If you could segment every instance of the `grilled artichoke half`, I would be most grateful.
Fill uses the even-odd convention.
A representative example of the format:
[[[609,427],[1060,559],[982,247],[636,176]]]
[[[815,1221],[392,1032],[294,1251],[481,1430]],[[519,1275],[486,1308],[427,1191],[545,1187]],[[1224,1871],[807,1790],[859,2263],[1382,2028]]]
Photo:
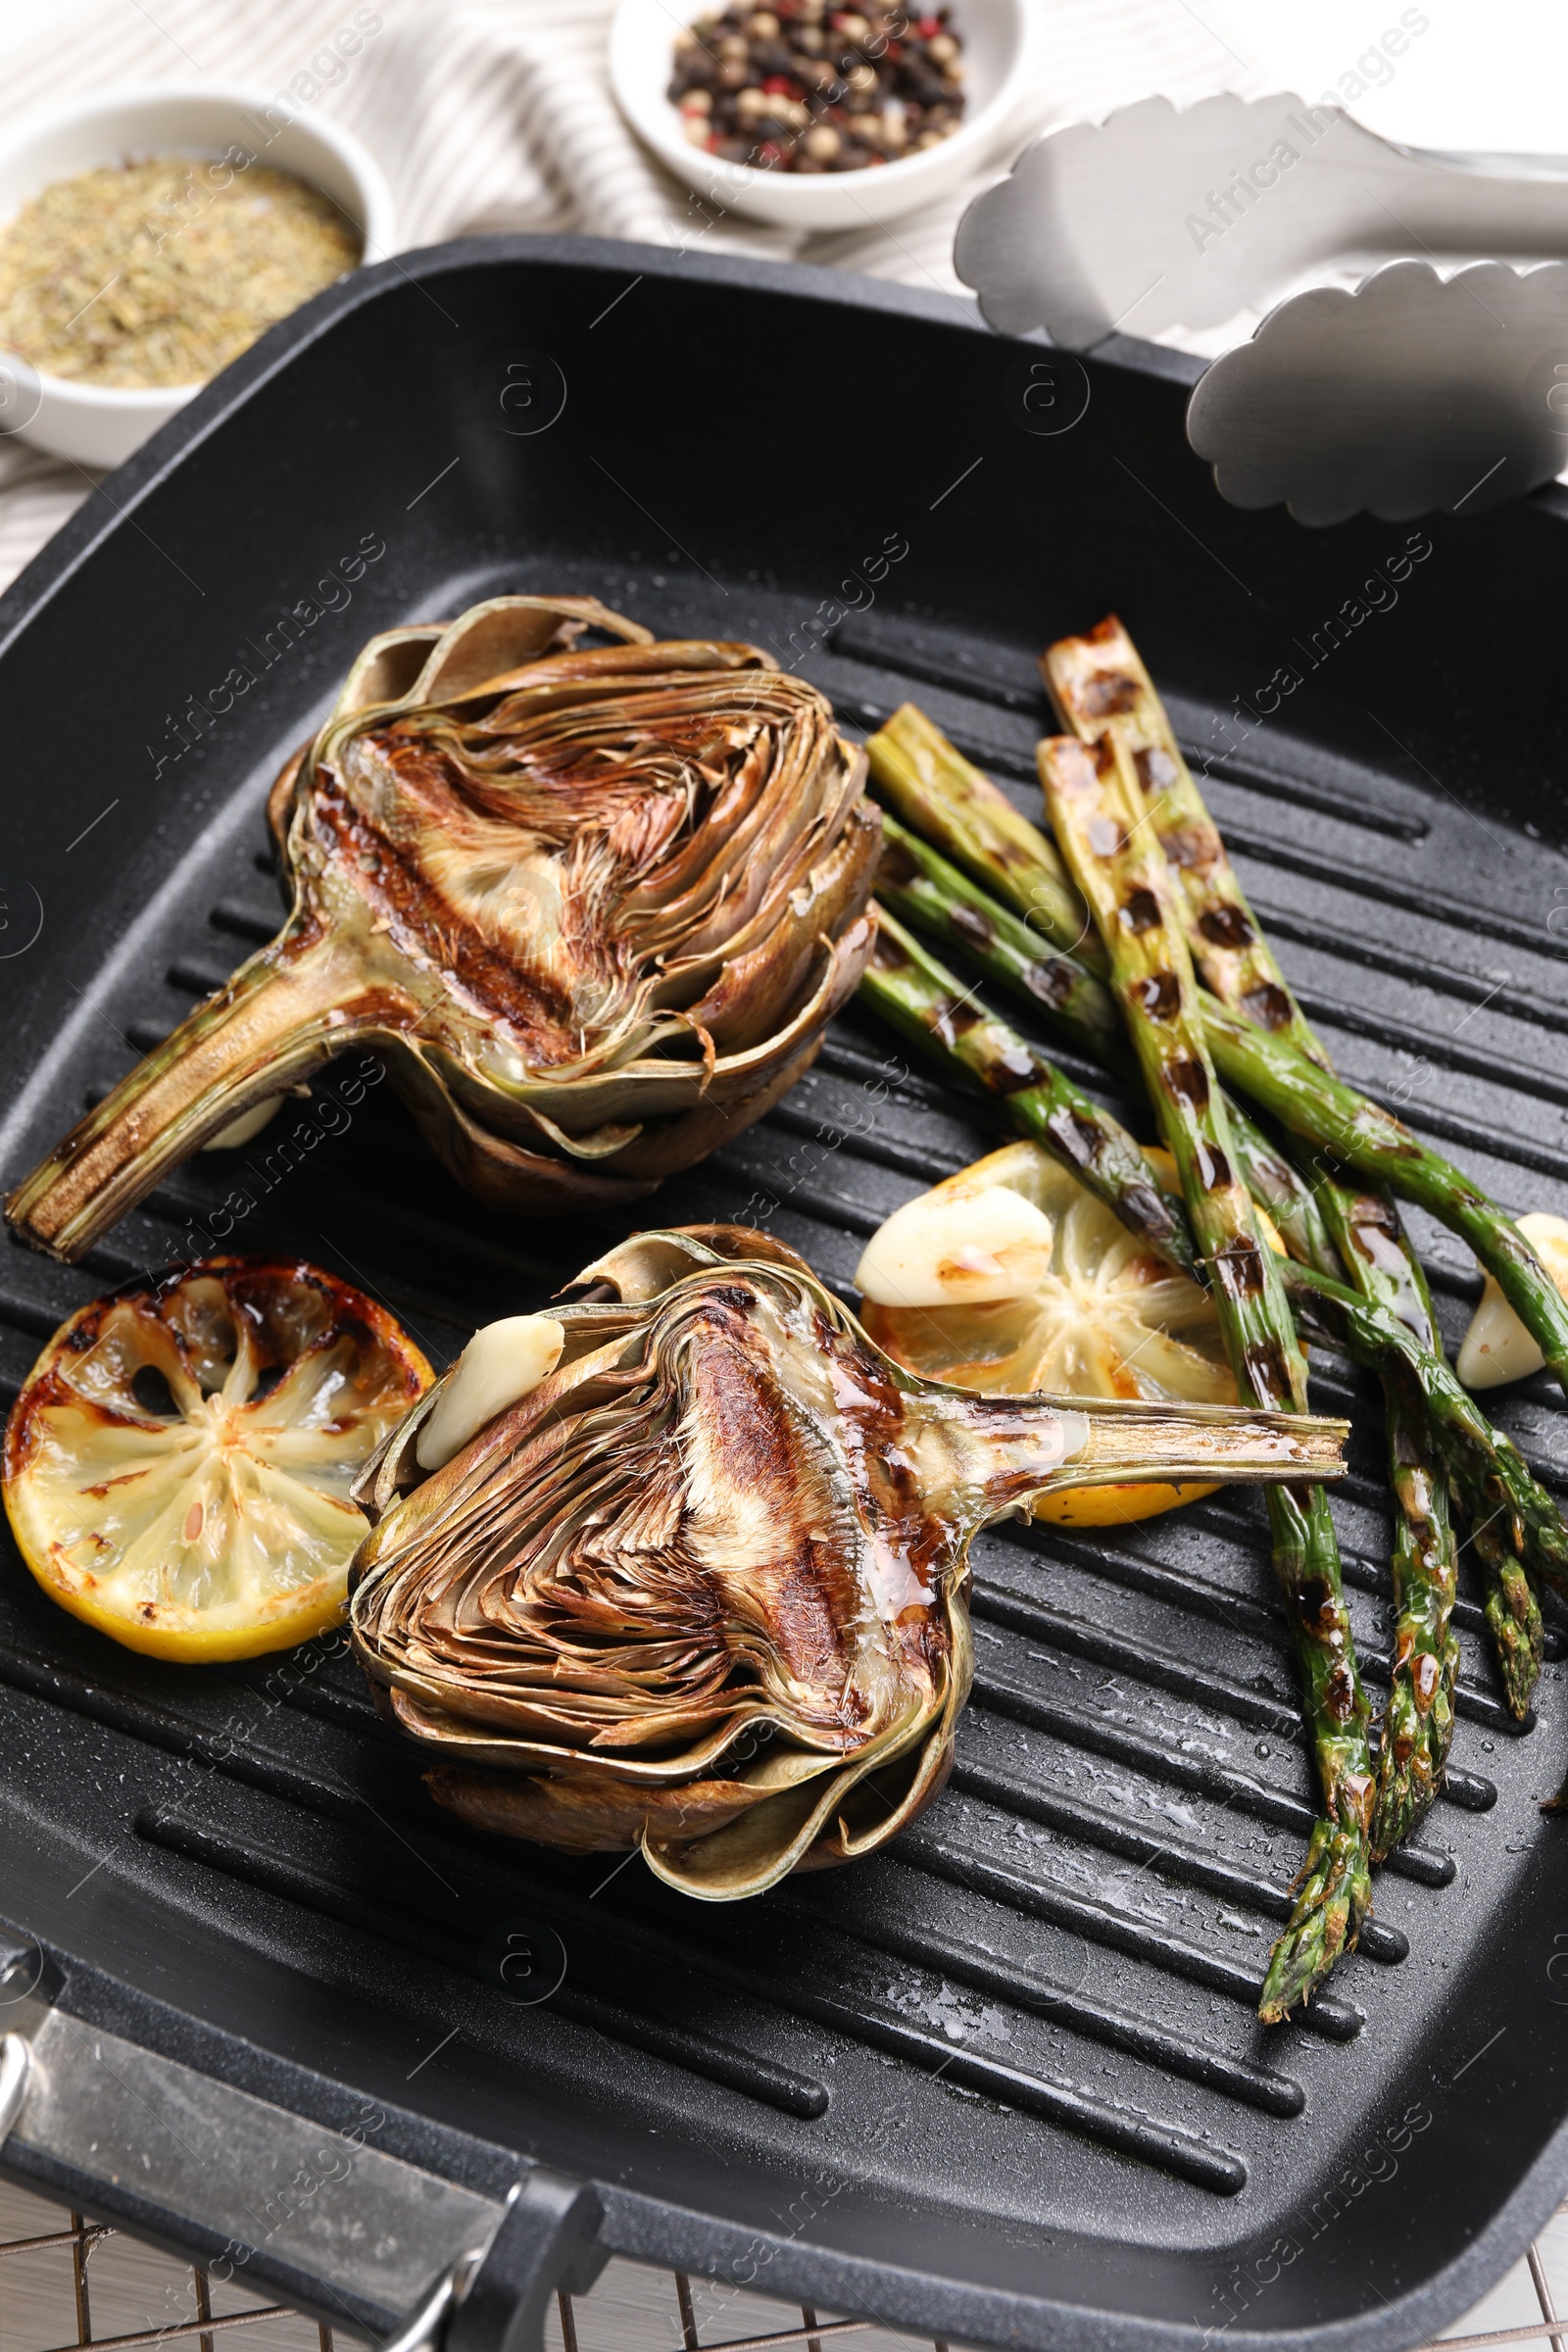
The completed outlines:
[[[432,1389],[373,1456],[354,1492],[374,1524],[351,1570],[352,1637],[386,1712],[436,1760],[427,1780],[437,1799],[477,1826],[573,1851],[642,1849],[655,1874],[695,1896],[725,1900],[760,1892],[792,1870],[840,1862],[883,1846],[943,1786],[971,1677],[966,1552],[975,1530],[1051,1488],[1152,1478],[1313,1479],[1340,1474],[1344,1423],[1208,1407],[996,1398],[921,1381],[884,1355],[794,1252],[748,1228],[703,1227],[638,1236],[585,1271],[599,1297],[556,1310],[566,1337],[557,1369],[428,1477],[417,1465],[418,1432],[443,1392]]]
[[[270,808],[294,904],[286,926],[88,1115],[6,1203],[21,1238],[72,1260],[203,1142],[358,1039],[380,1048],[430,1142],[459,1180],[504,1205],[556,1209],[635,1199],[762,1114],[809,1063],[828,1018],[854,988],[868,955],[874,918],[865,913],[880,821],[860,793],[865,757],[838,736],[824,697],[751,645],[654,641],[647,630],[584,598],[503,597],[475,607],[450,626],[397,630],[368,645],[327,722],[280,775]],[[581,649],[573,642],[590,626],[622,642]]]

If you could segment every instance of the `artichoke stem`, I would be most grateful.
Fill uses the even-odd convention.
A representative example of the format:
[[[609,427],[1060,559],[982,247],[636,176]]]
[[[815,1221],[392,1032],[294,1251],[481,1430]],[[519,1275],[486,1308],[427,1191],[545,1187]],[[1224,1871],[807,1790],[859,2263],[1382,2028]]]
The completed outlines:
[[[1259,1410],[1113,1400],[1051,1403],[1039,1398],[1004,1398],[930,1389],[922,1399],[928,1419],[919,1449],[929,1507],[954,1509],[973,1530],[1048,1493],[1104,1485],[1314,1482],[1344,1476],[1342,1449],[1348,1425],[1342,1420]]]
[[[67,1263],[78,1259],[177,1163],[248,1108],[299,1081],[343,1048],[355,1034],[385,1023],[384,992],[376,1020],[363,967],[328,935],[285,934],[251,958],[85,1117],[5,1200],[5,1218],[21,1240]]]

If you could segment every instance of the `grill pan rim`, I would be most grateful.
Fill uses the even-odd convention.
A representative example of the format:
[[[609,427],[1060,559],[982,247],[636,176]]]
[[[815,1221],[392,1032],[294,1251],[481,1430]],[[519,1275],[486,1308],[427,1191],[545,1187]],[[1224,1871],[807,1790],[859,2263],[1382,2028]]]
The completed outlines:
[[[134,524],[135,510],[229,417],[347,317],[408,286],[463,271],[521,266],[619,278],[691,279],[790,305],[805,301],[964,332],[985,348],[998,344],[968,301],[805,266],[692,255],[607,240],[512,235],[445,244],[353,274],[277,327],[174,418],[58,533],[0,600],[0,659],[95,552]],[[795,2293],[822,2307],[870,2311],[896,2325],[957,2339],[1069,2346],[1078,2352],[1108,2352],[1111,2345],[1157,2352],[1206,2341],[1200,2328],[993,2289],[763,2234],[612,2183],[600,2183],[607,2210],[606,2241],[630,2256],[704,2272],[748,2246],[772,2243],[768,2290]],[[1568,2187],[1568,2124],[1563,2124],[1478,2235],[1447,2265],[1390,2303],[1380,2299],[1352,2318],[1296,2330],[1224,2329],[1242,2352],[1338,2352],[1341,2345],[1384,2352],[1424,2340],[1469,2308],[1525,2248]],[[1094,355],[1096,363],[1180,385],[1194,380],[1202,364],[1118,335]],[[159,2004],[127,1984],[118,1989],[117,2008],[157,2042]],[[204,2025],[208,2045],[241,2081],[254,2051],[237,2036]],[[1544,516],[1568,521],[1568,493],[1551,484],[1527,503]],[[93,1973],[65,1951],[58,1956],[74,1977]],[[468,2141],[480,2163],[493,2153],[492,2142]],[[462,2135],[447,2132],[455,2155]]]

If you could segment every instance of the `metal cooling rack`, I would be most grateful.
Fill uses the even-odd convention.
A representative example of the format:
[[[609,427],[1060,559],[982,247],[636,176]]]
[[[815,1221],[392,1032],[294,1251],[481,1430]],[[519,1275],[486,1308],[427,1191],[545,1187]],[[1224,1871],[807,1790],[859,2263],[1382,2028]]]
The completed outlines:
[[[171,2278],[189,2272],[191,2318],[129,2333],[95,2335],[92,2325],[89,2260],[99,2242],[124,2234],[71,2211],[65,2228],[14,2238],[0,2238],[0,2261],[14,2256],[69,2253],[75,2316],[75,2335],[55,2346],[17,2342],[11,2328],[5,2329],[5,2352],[133,2352],[170,2342],[199,2338],[199,2352],[213,2352],[216,2335],[272,2321],[293,2321],[301,2317],[289,2305],[277,2303],[227,2314],[213,2314],[210,2277],[200,2266],[166,2263]],[[668,2352],[764,2352],[767,2347],[802,2344],[807,2352],[821,2352],[823,2340],[854,2332],[893,2341],[863,2320],[820,2320],[810,2306],[800,2307],[800,2323],[770,2331],[705,2343],[700,2331],[690,2277],[672,2273],[683,2341]],[[608,2352],[594,2327],[592,2301],[560,2293],[557,2298],[562,2352]],[[318,2352],[334,2352],[335,2330],[318,2324]],[[1549,2295],[1543,2271],[1539,2279],[1544,2310],[1549,2311]],[[0,2310],[5,2306],[5,2274],[0,2271]],[[945,2340],[934,2339],[933,2352],[951,2352]]]
[[[213,2315],[209,2275],[198,2266],[190,2266],[192,2318],[146,2330],[100,2337],[93,2332],[88,2263],[96,2244],[122,2233],[71,2211],[66,2229],[16,2238],[0,2239],[0,2259],[69,2249],[77,2331],[57,2352],[81,2352],[81,2347],[92,2346],[94,2352],[132,2352],[137,2348],[195,2336],[200,2338],[200,2352],[212,2352],[215,2334],[269,2321],[298,2317],[289,2306],[277,2304],[220,2316]],[[318,2328],[320,2352],[333,2352],[333,2330],[323,2327]],[[54,2347],[28,2347],[26,2352],[56,2352]],[[4,2294],[4,2274],[0,2274],[0,2299]],[[172,2274],[179,2267],[171,2262],[169,2268]]]
[[[64,2229],[0,2241],[0,2260],[22,2255],[69,2252],[76,2323],[75,2335],[56,2346],[18,2344],[7,2329],[6,2352],[144,2352],[146,2348],[190,2338],[199,2338],[199,2352],[213,2352],[216,2335],[272,2321],[296,2320],[300,2315],[284,2303],[215,2316],[209,2276],[200,2266],[188,2266],[192,2317],[141,2331],[103,2336],[93,2334],[88,2259],[98,2243],[122,2233],[72,2212]],[[683,2340],[667,2352],[765,2352],[765,2348],[802,2343],[806,2352],[820,2352],[824,2339],[854,2332],[878,2336],[868,2323],[851,2319],[820,2322],[812,2308],[801,2307],[801,2323],[765,2332],[705,2343],[700,2332],[690,2277],[672,2273]],[[1549,2339],[1553,2352],[1568,2352],[1568,2316],[1559,2317],[1539,2241],[1528,2250],[1526,2262],[1542,2314],[1541,2321],[1511,2328],[1437,2339],[1442,2352],[1483,2352],[1483,2348]],[[562,2352],[607,2352],[594,2328],[592,2298],[574,2298],[564,2293],[557,2296]],[[318,2325],[318,2352],[334,2352],[334,2330]],[[934,2352],[951,2352],[944,2339],[934,2339]],[[0,2272],[0,2307],[4,2302],[4,2274]],[[168,2262],[172,2278],[183,2267]],[[1557,2217],[1568,2217],[1566,2202]]]

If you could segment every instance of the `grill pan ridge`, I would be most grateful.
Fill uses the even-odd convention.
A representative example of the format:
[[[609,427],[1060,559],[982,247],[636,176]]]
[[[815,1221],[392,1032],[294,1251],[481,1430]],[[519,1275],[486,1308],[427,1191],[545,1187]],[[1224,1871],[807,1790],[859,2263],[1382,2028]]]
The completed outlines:
[[[1565,1767],[1563,1619],[1553,1617],[1536,1723],[1509,1725],[1468,1588],[1451,1786],[1408,1850],[1381,1873],[1363,1944],[1300,2024],[1265,2034],[1251,2008],[1310,1819],[1311,1780],[1256,1499],[1225,1494],[1170,1518],[1090,1537],[1008,1526],[975,1545],[977,1683],[951,1788],[884,1857],[734,1907],[690,1905],[647,1877],[472,1838],[431,1805],[338,1642],[230,1670],[169,1669],[119,1650],[36,1595],[10,1544],[0,1591],[0,1909],[60,1956],[68,2008],[310,2112],[355,2092],[382,2102],[388,2146],[488,2185],[509,2152],[598,2182],[612,2249],[942,2336],[1027,2346],[1406,2346],[1453,2320],[1518,2255],[1563,2191],[1568,1829],[1538,1813]],[[1119,610],[1163,686],[1251,895],[1341,1065],[1518,1209],[1568,1209],[1568,862],[1556,626],[1568,585],[1568,507],[1554,490],[1483,518],[1317,532],[1221,507],[1181,435],[1186,362],[1119,339],[1088,364],[1088,413],[1060,435],[1026,430],[1016,384],[1041,352],[983,332],[967,305],[824,273],[568,240],[495,237],[364,271],[271,333],[96,496],[0,605],[7,800],[0,959],[6,1183],[276,924],[261,797],[368,635],[511,589],[593,591],[664,634],[754,637],[825,688],[852,734],[913,698],[1032,814],[1040,645]],[[898,1202],[999,1140],[985,1107],[949,1093],[853,1006],[784,1104],[632,1218],[511,1224],[457,1192],[368,1062],[339,1062],[242,1153],[201,1155],[69,1271],[7,1244],[0,1258],[0,1392],[8,1404],[44,1336],[107,1282],[199,1247],[300,1250],[371,1290],[443,1363],[480,1319],[528,1308],[633,1224],[741,1217],[778,1232],[847,1297],[861,1241]],[[1387,1514],[1369,1384],[1324,1355],[1313,1404],[1358,1415],[1339,1519],[1358,1639],[1372,1683],[1388,1672]],[[1568,1490],[1568,1422],[1544,1376],[1505,1393],[1499,1416],[1558,1494]],[[541,1924],[565,1944],[564,1984],[530,2007],[496,1980],[497,1936]],[[1450,1347],[1478,1287],[1466,1251],[1422,1229]],[[515,433],[499,387],[564,376],[565,406],[547,430]],[[81,2204],[91,2183],[41,2176],[15,2143],[6,2165]],[[694,366],[739,388],[693,400]],[[168,2230],[127,2188],[117,2210]]]

